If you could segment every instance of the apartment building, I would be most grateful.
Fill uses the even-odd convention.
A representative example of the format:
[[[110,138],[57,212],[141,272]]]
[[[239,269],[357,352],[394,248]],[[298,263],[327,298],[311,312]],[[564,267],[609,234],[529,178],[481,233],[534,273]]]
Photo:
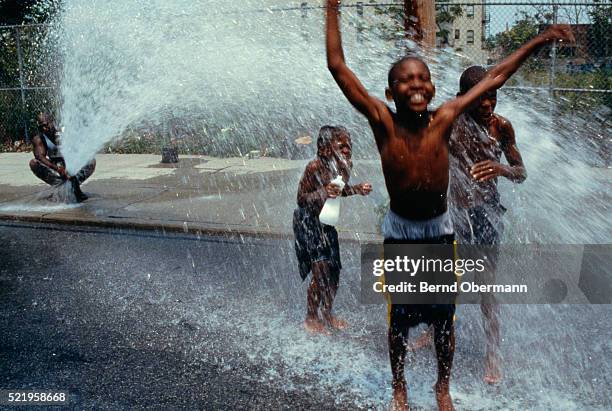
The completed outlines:
[[[436,41],[438,47],[452,47],[456,52],[465,56],[471,60],[475,64],[487,64],[488,56],[488,52],[483,48],[486,36],[486,28],[489,21],[489,18],[485,1],[471,1],[467,0],[459,1],[440,1],[436,3],[438,18],[438,35]]]

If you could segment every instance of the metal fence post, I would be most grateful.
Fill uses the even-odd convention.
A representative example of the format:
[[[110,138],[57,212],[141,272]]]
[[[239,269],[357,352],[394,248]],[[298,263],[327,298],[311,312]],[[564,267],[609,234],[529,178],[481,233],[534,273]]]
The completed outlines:
[[[364,5],[363,1],[357,1],[356,6],[357,14],[359,18],[359,23],[358,21],[356,29],[357,31],[357,41],[361,43],[363,40],[364,22],[363,24],[364,16]]]
[[[309,41],[310,37],[308,29],[308,24],[307,20],[308,16],[308,3],[303,1],[300,5],[301,13],[301,36],[305,41]]]
[[[16,39],[17,52],[19,73],[19,79],[21,96],[22,110],[22,118],[25,134],[26,142],[30,141],[26,117],[27,109],[25,97],[25,88],[23,72],[23,60],[21,44],[20,37],[20,28],[16,27],[15,31]]]
[[[555,83],[557,51],[557,39],[552,43],[551,54],[551,61],[549,79],[549,87],[550,113],[552,121],[554,122],[556,110],[555,95]],[[554,3],[553,6],[553,24],[557,24],[558,16],[558,4]]]
[[[549,92],[551,100],[554,96],[555,82],[556,67],[557,49],[557,39],[552,43],[551,54],[551,62],[549,78]],[[557,24],[558,16],[558,5],[553,3],[553,24]]]

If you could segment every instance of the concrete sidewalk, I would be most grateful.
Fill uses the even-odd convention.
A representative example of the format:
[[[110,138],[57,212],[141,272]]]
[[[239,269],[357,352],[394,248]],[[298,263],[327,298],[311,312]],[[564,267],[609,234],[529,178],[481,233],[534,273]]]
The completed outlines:
[[[107,154],[97,155],[97,170],[82,188],[91,198],[80,205],[58,204],[36,199],[48,187],[31,173],[28,164],[32,157],[32,153],[2,153],[0,157],[0,219],[21,221],[161,230],[225,235],[229,234],[271,237],[292,237],[292,213],[296,205],[297,185],[307,161],[270,158],[216,158],[204,156],[182,156],[179,163],[174,165],[160,164],[160,155],[127,155]],[[369,197],[355,196],[344,199],[338,230],[343,240],[364,241],[379,240],[378,227],[380,221],[375,208],[384,202],[386,195],[379,161],[357,161],[351,177],[351,184],[369,180],[375,187]]]

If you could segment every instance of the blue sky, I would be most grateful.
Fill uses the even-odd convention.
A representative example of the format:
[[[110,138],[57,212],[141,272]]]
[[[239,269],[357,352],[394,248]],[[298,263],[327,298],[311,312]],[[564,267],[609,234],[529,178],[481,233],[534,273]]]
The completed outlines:
[[[526,11],[530,14],[534,14],[537,10],[535,6],[510,6],[506,5],[498,6],[494,6],[501,1],[492,1],[488,1],[491,18],[490,30],[492,34],[505,30],[506,26],[511,27],[517,19],[521,11]],[[587,15],[588,6],[567,6],[565,7],[559,7],[558,18],[558,22],[573,23],[588,23],[588,13]],[[523,1],[521,3],[542,3],[542,0],[532,1]],[[540,9],[551,10],[551,6],[538,6]],[[581,0],[575,3],[588,3],[588,1]]]

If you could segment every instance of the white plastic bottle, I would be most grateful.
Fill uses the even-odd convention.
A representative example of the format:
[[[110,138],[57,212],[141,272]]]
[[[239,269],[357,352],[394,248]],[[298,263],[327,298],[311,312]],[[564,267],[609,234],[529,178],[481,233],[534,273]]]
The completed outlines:
[[[334,198],[328,198],[325,203],[320,213],[319,218],[320,222],[327,225],[335,226],[338,222],[340,209],[340,197]],[[336,185],[342,190],[344,188],[345,184],[341,176],[339,175],[329,183]]]

